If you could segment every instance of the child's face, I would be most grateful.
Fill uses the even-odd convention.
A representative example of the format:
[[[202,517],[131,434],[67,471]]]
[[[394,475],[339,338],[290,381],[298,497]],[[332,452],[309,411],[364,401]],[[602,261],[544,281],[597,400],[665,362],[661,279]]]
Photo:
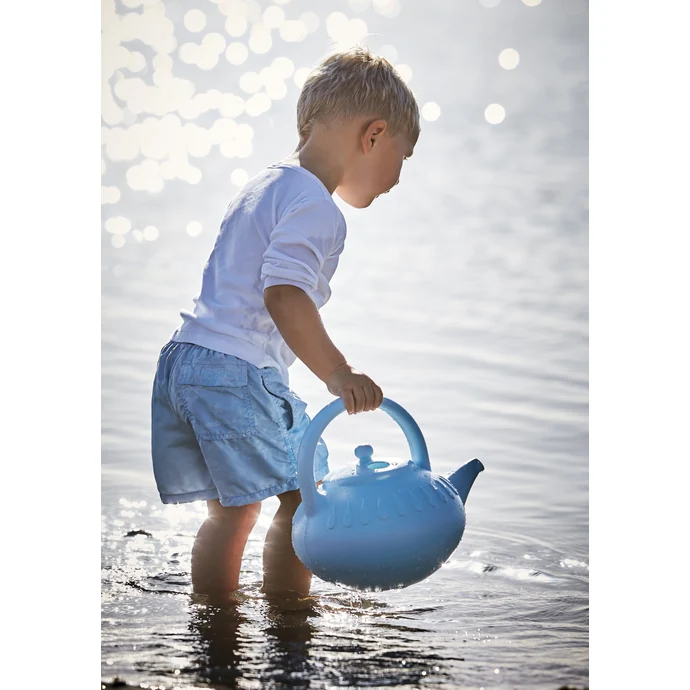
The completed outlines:
[[[416,136],[413,142],[407,135],[390,136],[383,120],[383,126],[373,123],[362,138],[362,147],[346,172],[343,182],[336,190],[340,198],[355,208],[366,208],[380,195],[386,193],[399,182],[403,161],[412,155],[416,141]]]

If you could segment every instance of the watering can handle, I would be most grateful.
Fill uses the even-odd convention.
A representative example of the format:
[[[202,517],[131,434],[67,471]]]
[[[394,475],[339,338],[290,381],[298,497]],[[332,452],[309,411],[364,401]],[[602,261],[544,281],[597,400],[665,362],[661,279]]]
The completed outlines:
[[[324,407],[311,421],[303,436],[298,454],[297,468],[299,485],[302,499],[307,516],[311,516],[316,513],[319,502],[325,500],[322,494],[317,489],[314,478],[314,459],[318,440],[328,424],[346,409],[343,401],[339,398]],[[430,471],[430,464],[426,444],[420,428],[409,413],[402,406],[387,398],[383,398],[380,409],[388,414],[401,428],[408,442],[412,461],[422,469]]]

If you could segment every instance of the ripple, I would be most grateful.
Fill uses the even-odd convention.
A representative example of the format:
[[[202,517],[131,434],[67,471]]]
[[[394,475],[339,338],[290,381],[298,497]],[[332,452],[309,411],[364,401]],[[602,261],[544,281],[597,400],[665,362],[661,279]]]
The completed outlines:
[[[489,574],[514,580],[525,581],[548,582],[553,582],[557,579],[538,570],[532,569],[509,566],[500,566],[477,560],[467,560],[451,559],[442,566],[442,569],[463,569],[476,574]]]

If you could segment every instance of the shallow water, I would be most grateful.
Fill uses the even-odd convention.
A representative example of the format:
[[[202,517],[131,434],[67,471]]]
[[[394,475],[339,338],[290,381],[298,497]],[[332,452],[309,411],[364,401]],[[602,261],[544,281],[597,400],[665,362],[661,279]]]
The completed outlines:
[[[227,171],[240,165],[251,174],[292,151],[296,87],[259,118],[238,117],[254,127],[254,153],[243,161],[224,159],[216,150],[193,161],[204,173],[198,185],[172,180],[157,194],[129,189],[124,179],[130,162],[107,162],[103,184],[120,186],[122,199],[103,214],[129,217],[136,229],[155,224],[161,234],[153,241],[137,241],[130,232],[118,249],[103,232],[103,426],[102,485],[103,679],[165,687],[349,687],[548,688],[588,684],[588,493],[587,16],[578,2],[542,2],[537,8],[506,0],[492,9],[473,2],[407,2],[393,19],[333,2],[334,8],[367,21],[373,48],[392,43],[414,72],[410,84],[421,102],[438,101],[442,116],[424,126],[414,157],[405,164],[400,184],[364,211],[343,207],[350,231],[329,304],[321,311],[330,335],[351,362],[377,380],[386,395],[410,410],[425,434],[434,471],[446,474],[473,456],[486,464],[469,497],[467,529],[460,546],[444,566],[424,582],[400,591],[360,594],[314,578],[311,597],[292,607],[270,603],[260,593],[262,544],[279,500],[267,499],[245,552],[240,593],[222,610],[191,598],[190,550],[205,511],[203,505],[162,506],[156,493],[148,456],[150,387],[158,351],[177,324],[179,308],[190,306],[224,208],[236,190]],[[354,461],[353,447],[370,442],[378,456],[407,456],[403,435],[385,414],[377,412],[332,422],[326,433],[332,469]],[[268,56],[252,56],[243,67],[205,73],[180,63],[179,72],[204,87],[286,54],[299,66],[315,64],[326,46],[326,11],[316,9],[322,26],[303,43],[277,43]],[[291,384],[315,414],[332,397],[299,362],[291,370]],[[497,66],[497,54],[507,46],[520,51],[520,65],[510,72]],[[495,101],[505,105],[506,121],[492,127],[484,118],[484,108]],[[181,42],[186,40],[179,3],[165,3]],[[289,16],[318,6],[296,1],[284,7]],[[202,234],[191,237],[184,229],[193,220],[201,222]],[[204,7],[211,31],[214,6]]]

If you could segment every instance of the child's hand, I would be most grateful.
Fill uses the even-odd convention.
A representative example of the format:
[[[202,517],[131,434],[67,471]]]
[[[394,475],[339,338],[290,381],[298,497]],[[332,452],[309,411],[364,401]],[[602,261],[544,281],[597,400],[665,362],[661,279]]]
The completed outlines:
[[[327,379],[326,384],[330,393],[339,397],[344,401],[348,414],[355,414],[360,412],[373,410],[379,407],[383,399],[383,394],[381,389],[372,379],[348,365],[344,364],[333,372]]]

